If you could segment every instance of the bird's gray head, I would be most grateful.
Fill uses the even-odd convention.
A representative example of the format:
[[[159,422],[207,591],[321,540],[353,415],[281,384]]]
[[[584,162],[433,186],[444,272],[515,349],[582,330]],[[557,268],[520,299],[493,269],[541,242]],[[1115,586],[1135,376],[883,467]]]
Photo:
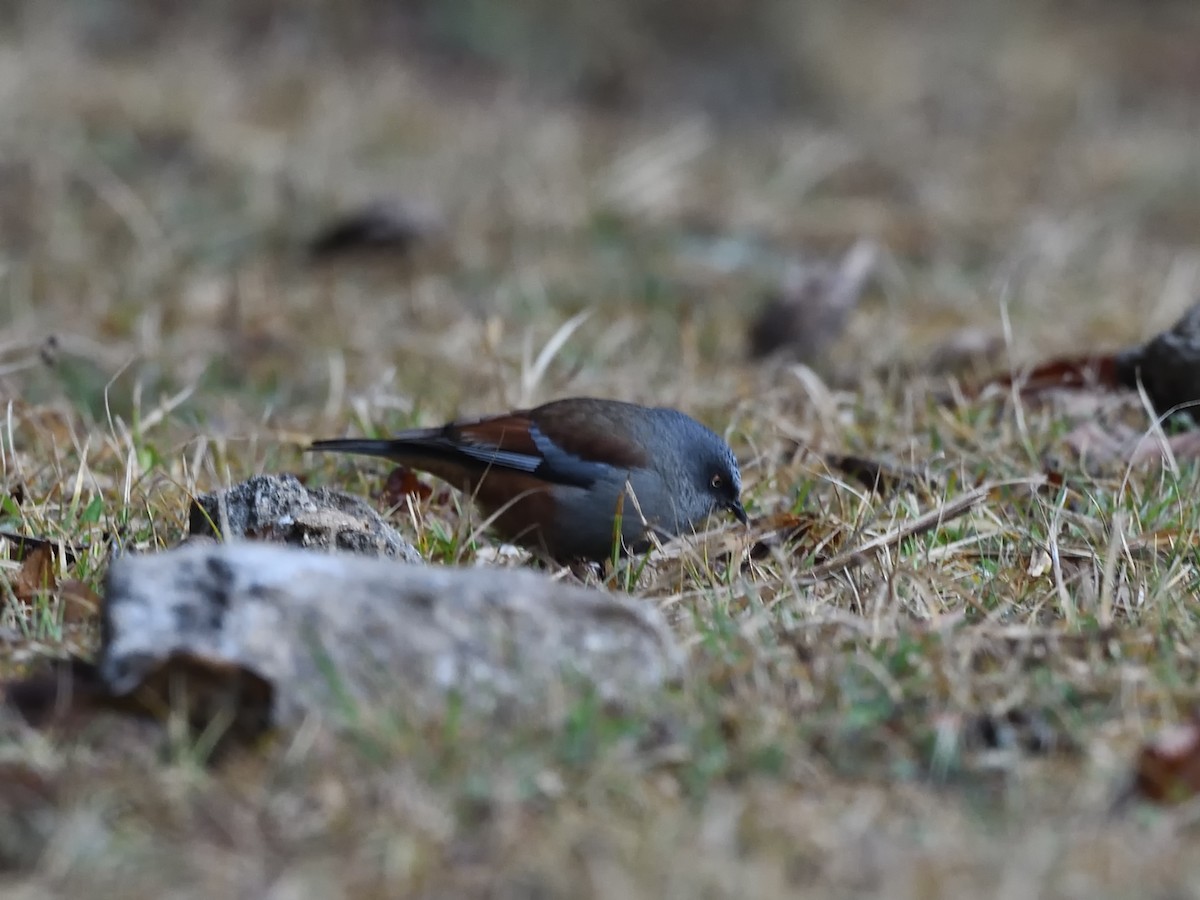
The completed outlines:
[[[693,475],[694,483],[701,486],[700,491],[709,503],[709,514],[725,511],[732,512],[743,524],[748,520],[740,500],[741,478],[739,466],[731,449],[716,435],[712,434],[712,441],[705,442],[709,445],[698,452],[694,462]]]
[[[680,511],[691,525],[697,525],[708,516],[729,511],[744,524],[749,521],[740,501],[741,479],[739,466],[732,450],[720,436],[695,420],[681,413],[670,411],[674,414],[666,424],[671,453],[659,460],[664,478],[671,486]]]

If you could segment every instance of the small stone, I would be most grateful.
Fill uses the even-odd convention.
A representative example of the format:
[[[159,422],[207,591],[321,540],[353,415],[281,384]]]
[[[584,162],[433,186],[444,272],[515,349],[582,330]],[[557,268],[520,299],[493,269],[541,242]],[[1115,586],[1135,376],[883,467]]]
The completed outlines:
[[[189,516],[189,534],[191,538],[222,537],[226,540],[248,538],[315,549],[338,550],[371,556],[387,556],[413,563],[422,562],[420,554],[374,510],[362,500],[327,488],[309,490],[293,476],[258,475],[227,489],[199,496],[193,501]]]

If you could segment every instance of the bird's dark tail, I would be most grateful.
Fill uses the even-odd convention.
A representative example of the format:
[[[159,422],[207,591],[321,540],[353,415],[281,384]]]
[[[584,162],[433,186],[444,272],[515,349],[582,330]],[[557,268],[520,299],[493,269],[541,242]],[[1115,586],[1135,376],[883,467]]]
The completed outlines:
[[[395,460],[401,459],[413,452],[413,448],[400,441],[384,439],[369,439],[352,438],[348,439],[335,439],[314,441],[307,449],[308,452],[335,452],[385,458]]]

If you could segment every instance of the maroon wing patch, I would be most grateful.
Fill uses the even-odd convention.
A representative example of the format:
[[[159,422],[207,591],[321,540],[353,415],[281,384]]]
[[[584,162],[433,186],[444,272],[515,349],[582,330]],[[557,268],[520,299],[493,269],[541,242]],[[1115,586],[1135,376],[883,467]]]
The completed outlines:
[[[549,482],[587,487],[612,470],[645,467],[648,461],[645,454],[628,437],[630,430],[623,418],[627,413],[622,405],[578,399],[553,403],[531,410],[524,410],[470,422],[453,423],[442,428],[398,435],[395,442],[432,451],[444,459],[471,460],[480,465],[530,474]]]
[[[644,451],[632,441],[626,417],[630,414],[626,405],[588,399],[575,399],[547,404],[533,410],[528,414],[537,431],[554,443],[556,447],[582,461],[601,463],[623,469],[647,467],[649,461]]]

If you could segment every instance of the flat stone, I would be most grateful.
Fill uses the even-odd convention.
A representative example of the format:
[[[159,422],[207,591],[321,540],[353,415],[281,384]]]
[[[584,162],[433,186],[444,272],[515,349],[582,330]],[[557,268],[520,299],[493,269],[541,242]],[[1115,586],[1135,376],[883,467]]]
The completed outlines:
[[[124,556],[113,562],[108,574],[99,673],[114,695],[128,695],[177,659],[213,672],[240,671],[271,686],[269,724],[292,725],[310,713],[344,722],[378,714],[404,718],[443,712],[449,699],[493,716],[542,721],[564,715],[581,692],[622,708],[637,705],[682,674],[682,655],[658,611],[647,603],[561,582],[532,571],[418,566],[346,554],[314,553],[254,541],[186,546],[158,554]]]

